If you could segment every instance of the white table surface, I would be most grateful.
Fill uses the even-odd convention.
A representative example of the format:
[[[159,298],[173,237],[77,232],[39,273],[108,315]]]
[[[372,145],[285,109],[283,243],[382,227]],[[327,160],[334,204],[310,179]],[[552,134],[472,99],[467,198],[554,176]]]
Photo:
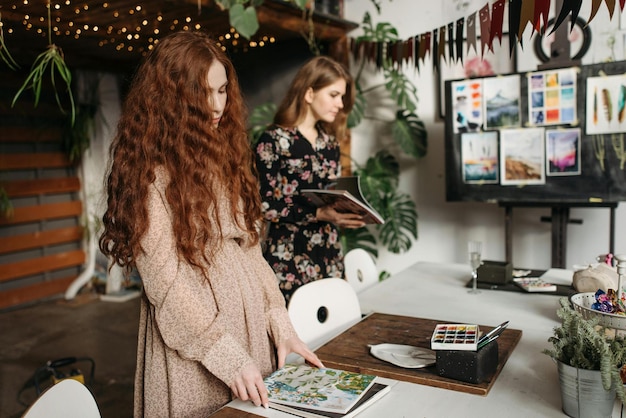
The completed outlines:
[[[540,351],[550,347],[548,341],[553,329],[559,322],[556,312],[560,296],[493,290],[482,290],[478,295],[468,294],[465,285],[470,277],[469,265],[420,262],[359,294],[363,314],[375,312],[434,319],[462,323],[472,323],[494,326],[509,320],[508,328],[523,330],[522,336],[487,396],[474,395],[456,391],[388,379],[383,381],[395,383],[390,393],[361,413],[358,418],[471,417],[563,417],[557,370],[554,361]],[[261,416],[287,418],[292,416],[278,411],[262,409],[237,400],[230,403],[231,407],[245,410]],[[613,416],[618,418],[621,404],[616,400]]]

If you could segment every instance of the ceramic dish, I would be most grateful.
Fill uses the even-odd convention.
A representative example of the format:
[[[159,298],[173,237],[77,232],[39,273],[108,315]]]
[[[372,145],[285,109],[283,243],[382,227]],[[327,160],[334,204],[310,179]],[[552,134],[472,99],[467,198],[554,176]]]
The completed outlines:
[[[581,313],[587,319],[595,317],[599,317],[599,324],[606,327],[615,329],[626,330],[626,316],[602,312],[591,309],[591,305],[595,302],[595,292],[586,292],[571,295],[570,300],[575,309]]]
[[[371,355],[400,367],[407,368],[424,368],[435,364],[436,360],[435,352],[429,349],[407,345],[391,344],[382,343],[384,344],[369,345]]]

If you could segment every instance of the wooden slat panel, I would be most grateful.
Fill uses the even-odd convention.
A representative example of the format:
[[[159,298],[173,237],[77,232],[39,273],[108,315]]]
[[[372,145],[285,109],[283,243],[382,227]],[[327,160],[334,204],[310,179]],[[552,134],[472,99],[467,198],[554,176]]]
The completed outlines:
[[[60,141],[62,135],[62,131],[61,127],[55,127],[36,129],[28,127],[7,126],[3,126],[0,136],[0,142],[51,142]]]
[[[6,237],[0,238],[0,254],[26,250],[41,247],[82,240],[83,234],[83,228],[79,226],[74,227],[62,228],[45,231],[40,231],[32,233]]]
[[[75,250],[67,252],[51,255],[2,265],[0,269],[0,282],[12,280],[22,277],[38,274],[45,272],[83,265],[86,257],[84,251],[80,250]]]
[[[44,282],[9,290],[3,291],[0,292],[0,309],[14,306],[53,296],[63,294],[69,286],[76,278],[77,276],[68,277]]]
[[[2,182],[2,184],[9,198],[32,196],[43,194],[49,194],[73,192],[80,190],[80,181],[78,177],[66,177],[62,178],[37,179],[33,180],[18,180]]]
[[[71,201],[67,202],[57,203],[26,207],[16,208],[14,210],[13,216],[9,218],[0,217],[0,226],[5,225],[12,225],[37,221],[62,218],[75,217],[82,215],[82,205],[81,201]]]
[[[0,155],[0,170],[30,169],[37,168],[58,168],[69,167],[71,163],[67,155],[63,153],[27,153],[25,154],[4,154]]]

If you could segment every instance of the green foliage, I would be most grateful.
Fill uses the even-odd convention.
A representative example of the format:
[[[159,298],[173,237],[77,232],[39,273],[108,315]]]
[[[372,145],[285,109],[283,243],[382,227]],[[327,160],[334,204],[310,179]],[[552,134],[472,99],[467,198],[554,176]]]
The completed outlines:
[[[19,66],[13,58],[7,48],[5,43],[4,36],[2,21],[2,15],[0,12],[0,59],[7,65],[9,69],[15,70],[19,68]]]
[[[250,127],[249,131],[249,135],[252,145],[255,145],[262,134],[269,125],[273,122],[273,118],[277,109],[276,103],[268,102],[254,108],[250,114],[249,123]]]
[[[400,108],[404,108],[410,112],[414,112],[417,108],[416,103],[418,102],[417,93],[417,89],[399,69],[385,65],[383,72],[386,80],[385,87]]]
[[[364,116],[365,109],[366,105],[366,99],[358,85],[356,87],[356,95],[352,110],[348,116],[347,125],[350,129],[360,124]]]
[[[427,154],[427,133],[423,121],[415,114],[407,110],[398,110],[396,114],[396,118],[392,126],[392,133],[393,137],[405,153],[419,159]]]
[[[237,31],[240,35],[247,39],[248,39],[257,32],[259,25],[255,8],[252,6],[244,7],[244,5],[239,3],[230,7],[229,12],[229,20],[231,24]]]
[[[340,236],[340,240],[343,252],[345,254],[352,249],[357,248],[361,248],[367,251],[375,257],[378,257],[378,250],[376,246],[377,242],[373,234],[366,228],[359,228],[357,229],[342,229]]]
[[[598,325],[599,317],[595,317],[591,319],[585,319],[581,313],[573,309],[567,298],[560,298],[560,307],[557,311],[557,316],[562,320],[562,324],[554,328],[554,334],[547,340],[552,344],[552,348],[543,350],[542,352],[561,362],[576,368],[591,370],[600,370],[604,389],[609,391],[614,385],[618,398],[622,401],[626,401],[626,393],[623,386],[619,371],[626,359],[626,342],[623,336]],[[615,334],[612,339],[609,334]]]

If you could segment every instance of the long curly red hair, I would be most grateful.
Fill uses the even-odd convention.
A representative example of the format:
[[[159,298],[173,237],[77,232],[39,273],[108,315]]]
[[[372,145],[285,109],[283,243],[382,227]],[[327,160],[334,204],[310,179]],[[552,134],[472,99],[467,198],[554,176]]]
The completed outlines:
[[[166,189],[166,197],[172,212],[172,222],[179,256],[206,273],[206,265],[212,262],[211,241],[216,230],[222,233],[220,222],[214,215],[218,196],[215,185],[221,185],[230,202],[231,215],[239,225],[250,234],[253,244],[260,240],[256,227],[261,216],[261,207],[257,178],[253,171],[253,156],[247,136],[246,125],[247,114],[233,65],[217,44],[206,35],[199,32],[178,32],[162,39],[137,70],[124,103],[116,134],[110,149],[110,167],[106,186],[108,194],[107,208],[103,218],[104,230],[99,243],[101,251],[122,267],[133,268],[142,248],[139,242],[149,225],[147,206],[148,187],[155,181],[155,169],[160,166],[169,174],[170,182]],[[217,61],[224,65],[228,79],[226,105],[218,127],[212,126],[212,111],[209,101],[208,71],[210,66]],[[242,215],[245,224],[241,226]]]

